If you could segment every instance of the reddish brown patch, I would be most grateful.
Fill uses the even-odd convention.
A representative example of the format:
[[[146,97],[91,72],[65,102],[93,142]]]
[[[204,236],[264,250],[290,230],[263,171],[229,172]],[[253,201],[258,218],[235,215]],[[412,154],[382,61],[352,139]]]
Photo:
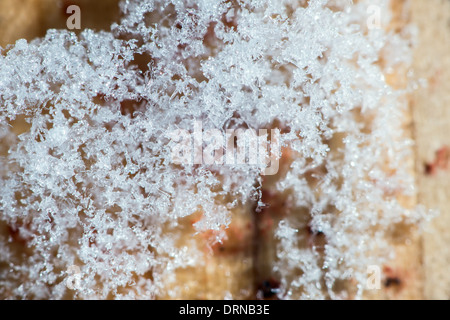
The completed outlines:
[[[125,100],[120,103],[120,110],[122,115],[128,115],[132,117],[130,118],[134,118],[133,114],[136,109],[136,101],[129,100]]]
[[[448,146],[444,146],[442,147],[436,151],[435,155],[435,159],[433,162],[425,164],[425,173],[428,175],[435,175],[438,171],[439,170],[447,170],[449,165],[450,155],[450,150]]]
[[[14,242],[24,246],[28,245],[27,244],[31,239],[28,238],[23,235],[20,231],[21,226],[17,225],[8,225],[8,231],[11,237],[11,238]]]

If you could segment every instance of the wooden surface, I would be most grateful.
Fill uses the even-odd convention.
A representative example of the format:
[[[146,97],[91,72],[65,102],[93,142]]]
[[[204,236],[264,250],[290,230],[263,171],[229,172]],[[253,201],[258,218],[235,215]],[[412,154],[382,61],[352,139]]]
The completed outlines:
[[[422,237],[422,258],[424,270],[424,297],[428,299],[450,299],[450,233],[448,229],[450,225],[450,171],[444,167],[448,161],[443,148],[450,145],[450,0],[414,0],[411,7],[412,13],[412,22],[417,25],[419,32],[419,42],[415,54],[414,68],[416,77],[428,79],[428,86],[417,89],[412,100],[412,109],[414,121],[414,136],[416,143],[416,164],[418,195],[418,202],[430,208],[438,209],[441,213],[431,224]],[[437,150],[441,150],[443,164],[436,167],[430,175],[426,173],[426,164],[435,163]]]

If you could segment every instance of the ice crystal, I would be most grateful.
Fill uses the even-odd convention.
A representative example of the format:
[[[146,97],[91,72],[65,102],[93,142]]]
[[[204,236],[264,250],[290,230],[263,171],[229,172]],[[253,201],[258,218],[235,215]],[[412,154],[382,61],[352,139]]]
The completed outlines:
[[[387,31],[389,1],[377,1],[384,14],[381,29],[367,29],[367,7],[374,1],[343,1],[245,0],[235,1],[213,0],[123,0],[120,5],[123,16],[108,32],[96,32],[86,29],[78,35],[64,30],[49,30],[44,38],[31,41],[20,40],[2,50],[0,57],[0,218],[3,228],[11,228],[16,236],[26,242],[25,248],[18,249],[6,232],[0,242],[0,295],[15,298],[63,298],[71,294],[65,283],[68,265],[81,266],[76,298],[153,298],[166,290],[164,284],[173,280],[173,270],[200,263],[202,252],[177,244],[176,228],[180,220],[201,211],[203,216],[195,225],[198,232],[214,231],[218,242],[230,221],[230,210],[238,204],[257,200],[261,173],[255,167],[239,166],[175,165],[171,160],[172,141],[167,133],[182,129],[192,131],[194,121],[201,120],[204,129],[267,128],[282,126],[282,144],[296,155],[290,169],[276,186],[281,192],[289,191],[296,206],[310,211],[311,225],[327,237],[324,262],[313,249],[299,249],[301,223],[288,217],[281,222],[276,233],[279,239],[278,262],[274,269],[283,278],[280,296],[288,297],[291,288],[304,288],[303,298],[323,298],[326,291],[334,299],[333,284],[348,277],[350,269],[361,294],[366,265],[383,262],[387,245],[384,240],[391,225],[407,221],[415,225],[423,216],[400,205],[395,193],[412,193],[413,181],[405,164],[410,156],[410,143],[402,128],[406,107],[403,89],[394,88],[384,79],[388,70],[408,64],[410,38]],[[19,136],[14,130],[13,121],[23,116],[30,125]],[[314,187],[304,176],[320,169],[322,174]],[[137,64],[138,57],[148,58],[144,66]]]

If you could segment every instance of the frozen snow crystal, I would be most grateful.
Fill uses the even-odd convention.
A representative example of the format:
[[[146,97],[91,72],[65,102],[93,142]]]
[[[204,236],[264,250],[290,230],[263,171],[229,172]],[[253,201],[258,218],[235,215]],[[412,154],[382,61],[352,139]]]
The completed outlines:
[[[171,162],[171,142],[168,133],[179,129],[192,131],[194,121],[201,120],[204,129],[272,128],[281,125],[283,146],[297,156],[287,174],[277,185],[280,191],[291,190],[296,206],[309,209],[312,225],[327,237],[324,262],[313,249],[300,249],[301,234],[295,220],[283,219],[276,232],[280,242],[275,269],[282,277],[282,295],[288,298],[291,288],[304,288],[303,298],[323,298],[326,291],[334,299],[333,283],[348,278],[349,269],[360,286],[367,264],[382,262],[387,245],[384,241],[388,227],[407,219],[411,224],[421,221],[423,215],[411,210],[408,215],[394,194],[408,191],[413,181],[404,163],[408,160],[410,143],[402,129],[405,91],[387,84],[384,73],[408,61],[410,39],[391,34],[383,29],[367,30],[366,9],[373,1],[356,1],[241,0],[233,2],[222,0],[123,0],[120,5],[123,17],[106,32],[82,31],[80,35],[64,30],[49,30],[45,37],[31,41],[21,40],[1,50],[0,58],[0,227],[11,231],[0,233],[0,296],[16,298],[64,298],[71,292],[66,285],[68,265],[80,266],[76,298],[154,298],[165,291],[164,284],[172,279],[174,270],[199,263],[203,252],[193,250],[187,255],[185,247],[177,245],[176,230],[179,221],[201,210],[204,216],[195,225],[198,232],[214,231],[218,242],[230,221],[230,210],[238,204],[254,200],[261,172],[252,166],[177,165]],[[324,173],[314,189],[305,179],[306,174],[320,168]],[[19,118],[26,119],[29,126],[18,136],[11,124]],[[149,58],[147,66],[137,65],[137,56]],[[402,60],[388,53],[400,49]],[[14,238],[24,242],[24,248],[16,248]],[[378,1],[387,13],[389,1]],[[339,146],[332,151],[332,140]],[[292,278],[294,268],[298,277]]]

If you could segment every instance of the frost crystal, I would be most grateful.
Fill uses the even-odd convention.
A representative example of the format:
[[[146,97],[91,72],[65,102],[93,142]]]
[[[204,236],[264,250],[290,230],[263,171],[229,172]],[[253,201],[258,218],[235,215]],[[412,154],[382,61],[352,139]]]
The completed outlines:
[[[20,40],[0,53],[0,228],[0,296],[12,298],[65,298],[74,293],[66,285],[68,267],[74,265],[81,268],[75,298],[152,298],[167,294],[167,284],[176,281],[173,271],[202,263],[204,253],[192,239],[183,240],[177,230],[185,219],[201,212],[201,217],[194,225],[199,233],[212,232],[211,242],[222,241],[234,208],[258,200],[260,173],[257,168],[246,166],[175,165],[171,160],[172,141],[168,133],[181,129],[191,131],[194,121],[202,121],[203,129],[280,128],[283,146],[292,156],[290,167],[275,184],[278,191],[288,193],[290,200],[298,210],[307,209],[310,226],[327,236],[323,256],[312,248],[301,248],[303,221],[291,216],[282,219],[276,232],[278,244],[277,261],[274,269],[281,277],[280,297],[289,298],[291,290],[301,289],[303,298],[339,298],[351,293],[335,293],[334,284],[352,277],[357,297],[361,296],[367,264],[380,264],[388,258],[387,234],[398,223],[416,224],[423,215],[400,204],[398,194],[413,194],[413,181],[406,164],[410,156],[410,142],[403,131],[406,88],[394,88],[384,76],[396,68],[408,67],[410,38],[387,31],[388,20],[378,29],[367,29],[367,7],[376,2],[387,16],[390,1],[351,1],[243,0],[233,2],[221,0],[123,0],[120,5],[123,16],[107,33],[85,30],[79,35],[63,30],[49,30],[44,38],[31,41]],[[18,135],[14,123],[21,119],[28,123]]]

